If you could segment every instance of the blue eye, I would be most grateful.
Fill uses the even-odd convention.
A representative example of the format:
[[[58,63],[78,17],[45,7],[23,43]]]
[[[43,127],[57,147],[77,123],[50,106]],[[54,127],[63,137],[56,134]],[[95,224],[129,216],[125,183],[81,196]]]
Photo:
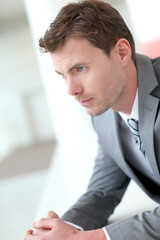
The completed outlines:
[[[81,72],[85,70],[87,68],[85,67],[77,67],[77,72]]]

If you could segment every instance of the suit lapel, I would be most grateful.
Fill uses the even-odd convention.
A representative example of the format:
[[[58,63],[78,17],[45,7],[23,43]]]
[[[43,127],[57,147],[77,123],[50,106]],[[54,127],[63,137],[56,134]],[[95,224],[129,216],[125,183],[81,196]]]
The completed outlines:
[[[155,152],[154,147],[154,126],[156,114],[159,102],[158,99],[154,98],[155,97],[149,96],[147,97],[143,96],[144,101],[144,109],[142,105],[141,104],[140,110],[142,114],[140,118],[139,116],[139,126],[140,134],[146,153],[148,159],[153,170],[156,175],[159,175],[158,166],[156,160]],[[142,97],[142,96],[140,97],[141,99]],[[147,118],[147,122],[146,120]],[[146,130],[147,128],[147,132]]]
[[[110,148],[112,151],[112,155],[113,155],[115,160],[119,166],[130,178],[134,179],[137,183],[141,185],[140,181],[139,180],[135,174],[131,166],[126,160],[124,151],[122,147],[121,135],[119,127],[119,122],[121,117],[117,113],[113,112],[112,118],[111,120],[113,124],[111,124],[110,129],[111,133],[112,131],[112,141],[110,141]],[[115,148],[112,147],[115,146]],[[115,150],[116,148],[116,152]]]
[[[159,172],[158,167],[156,160],[158,160],[155,155],[154,144],[154,125],[157,111],[159,102],[159,99],[155,97],[150,95],[152,91],[156,88],[158,84],[154,73],[151,61],[148,57],[142,55],[138,55],[136,60],[137,60],[138,83],[138,87],[139,117],[139,129],[141,137],[147,157],[154,172],[157,176],[159,176]]]

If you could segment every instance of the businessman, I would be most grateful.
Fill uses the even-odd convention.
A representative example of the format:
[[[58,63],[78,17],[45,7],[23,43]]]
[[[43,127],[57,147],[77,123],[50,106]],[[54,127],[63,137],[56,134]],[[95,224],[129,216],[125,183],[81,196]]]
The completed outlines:
[[[63,77],[69,93],[81,104],[92,117],[93,126],[98,136],[99,148],[92,176],[87,191],[60,219],[55,212],[49,211],[47,217],[33,224],[33,229],[28,231],[25,236],[25,240],[36,240],[40,239],[47,240],[122,240],[147,240],[160,239],[160,206],[150,211],[140,213],[130,218],[109,225],[107,220],[121,200],[131,179],[133,179],[148,196],[159,204],[160,200],[160,110],[159,106],[160,94],[160,58],[152,59],[146,56],[135,53],[135,47],[132,35],[119,13],[108,4],[97,0],[86,0],[75,3],[71,3],[63,7],[44,35],[39,41],[39,46],[43,52],[49,52],[53,61],[55,71]]]

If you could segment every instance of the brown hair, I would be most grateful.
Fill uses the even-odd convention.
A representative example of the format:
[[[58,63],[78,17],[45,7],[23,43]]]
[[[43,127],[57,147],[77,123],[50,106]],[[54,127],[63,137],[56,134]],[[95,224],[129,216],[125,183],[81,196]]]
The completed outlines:
[[[116,43],[118,39],[123,38],[127,39],[130,44],[132,51],[132,58],[135,62],[135,47],[134,40],[131,33],[123,19],[117,10],[113,8],[110,4],[97,0],[84,0],[77,3],[71,3],[63,7],[59,13],[56,18],[50,25],[45,34],[39,41],[40,50],[43,52],[54,52],[63,46],[67,38],[72,37],[78,37],[86,39],[93,45],[105,51],[106,54],[109,55],[111,50]]]

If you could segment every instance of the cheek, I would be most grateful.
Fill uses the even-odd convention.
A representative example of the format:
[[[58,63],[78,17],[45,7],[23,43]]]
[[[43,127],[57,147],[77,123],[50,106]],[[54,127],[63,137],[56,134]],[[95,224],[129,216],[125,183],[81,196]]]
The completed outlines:
[[[99,71],[97,74],[97,72],[94,74],[92,74],[92,77],[90,77],[89,83],[92,88],[96,88],[97,90],[103,88],[104,88],[105,85],[107,85],[107,80],[106,75]]]
[[[108,71],[105,69],[101,67],[100,67],[95,70],[97,71],[93,71],[92,74],[87,75],[89,76],[84,77],[83,82],[84,89],[86,92],[87,93],[97,94],[101,95],[100,94],[104,95],[108,89],[112,87],[110,86],[112,81],[110,75],[111,77],[110,68]]]

